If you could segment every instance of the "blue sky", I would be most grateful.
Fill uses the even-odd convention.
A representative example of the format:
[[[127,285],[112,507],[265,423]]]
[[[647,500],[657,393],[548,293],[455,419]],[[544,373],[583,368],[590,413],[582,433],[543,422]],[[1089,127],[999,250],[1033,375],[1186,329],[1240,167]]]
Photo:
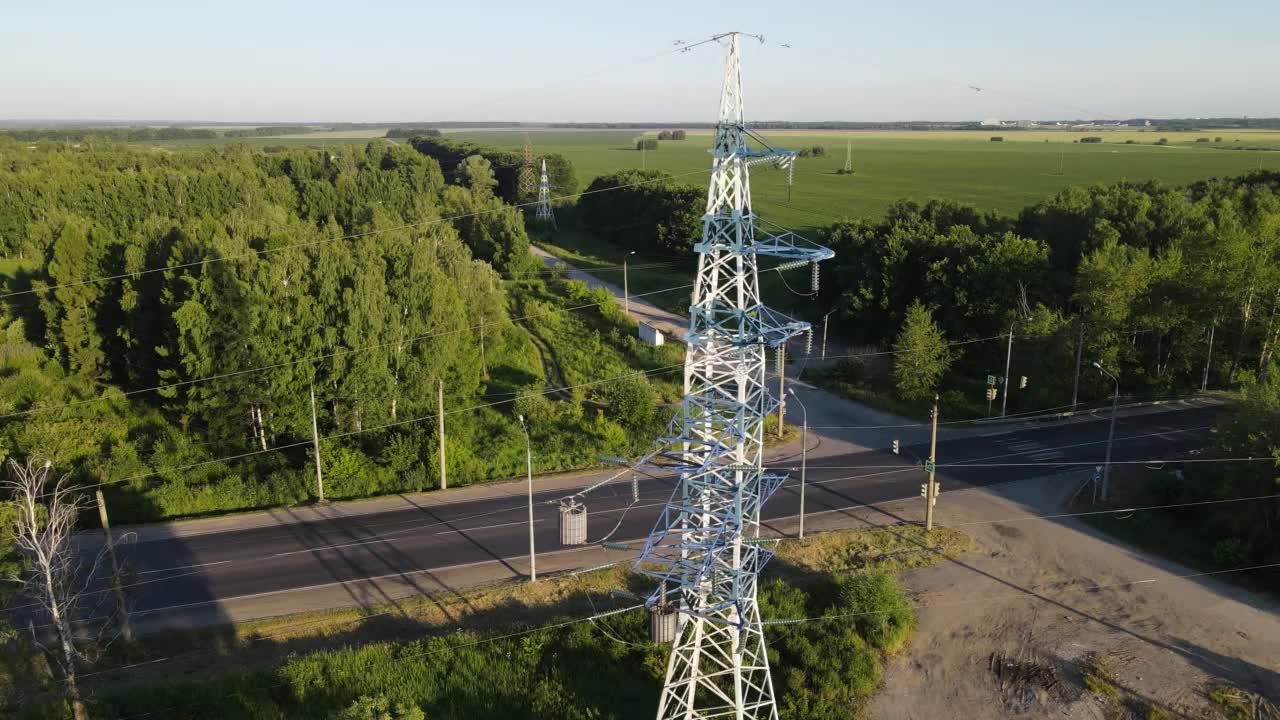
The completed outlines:
[[[529,121],[710,120],[715,113],[722,53],[712,45],[687,53],[668,53],[674,40],[694,41],[728,29],[764,33],[768,42],[744,46],[744,86],[749,119],[858,120],[1280,115],[1280,1],[1250,0],[1215,6],[1185,0],[1006,4],[998,6],[928,0],[907,3],[809,2],[551,2],[327,1],[297,2],[225,0],[217,3],[75,0],[61,3],[16,2],[3,10],[0,32],[0,118],[88,118],[253,121],[516,120]]]

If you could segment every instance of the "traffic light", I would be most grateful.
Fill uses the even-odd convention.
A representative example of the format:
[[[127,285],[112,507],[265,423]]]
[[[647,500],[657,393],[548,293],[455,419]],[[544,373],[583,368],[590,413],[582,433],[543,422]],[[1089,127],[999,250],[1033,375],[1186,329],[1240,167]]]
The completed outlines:
[[[920,492],[921,496],[927,498],[928,496],[928,486],[926,482],[919,487],[921,488]]]
[[[995,388],[988,388],[986,392],[986,400],[991,401],[996,400],[998,392]]]
[[[900,454],[900,443],[898,439],[894,439],[892,442],[892,451],[895,455]]]
[[[1028,384],[1028,380],[1027,376],[1021,376],[1020,378],[1019,389],[1025,389]]]

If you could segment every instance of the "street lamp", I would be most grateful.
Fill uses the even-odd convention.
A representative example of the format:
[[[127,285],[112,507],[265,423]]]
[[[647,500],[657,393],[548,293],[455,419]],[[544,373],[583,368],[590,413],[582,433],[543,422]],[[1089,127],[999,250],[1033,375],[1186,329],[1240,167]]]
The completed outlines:
[[[805,502],[807,459],[807,409],[793,388],[787,388],[788,393],[795,399],[802,409],[802,455],[800,496],[799,529],[798,538],[804,539]]]
[[[529,540],[530,582],[536,582],[536,564],[534,530],[534,516],[532,470],[531,453],[531,442],[523,415],[517,415],[519,422],[526,439],[526,449],[528,496]]]
[[[630,317],[629,302],[628,269],[628,261],[629,257],[636,254],[636,251],[629,251],[623,258],[624,280],[624,314]]]
[[[828,322],[829,316],[835,312],[835,310],[831,310],[823,316],[823,332],[822,336],[821,359],[825,360],[826,356],[827,338]]]
[[[1108,497],[1109,479],[1111,467],[1112,446],[1114,438],[1119,395],[1119,382],[1117,377],[1105,369],[1099,361],[1095,361],[1091,364],[1101,373],[1113,380],[1114,384],[1113,404],[1111,416],[1102,483],[1101,496],[1102,501],[1106,501]]]

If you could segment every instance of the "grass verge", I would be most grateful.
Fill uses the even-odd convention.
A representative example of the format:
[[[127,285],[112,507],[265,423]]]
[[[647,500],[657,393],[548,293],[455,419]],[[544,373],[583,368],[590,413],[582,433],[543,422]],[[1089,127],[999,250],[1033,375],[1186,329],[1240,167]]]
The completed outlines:
[[[90,683],[95,718],[123,718],[145,713],[188,718],[336,718],[345,708],[383,705],[425,711],[427,717],[508,718],[644,718],[654,713],[668,649],[647,641],[647,613],[633,610],[593,622],[569,622],[592,613],[631,605],[635,601],[610,599],[610,588],[646,593],[650,582],[615,567],[582,575],[550,578],[537,584],[517,583],[401,602],[372,610],[316,613],[245,624],[232,628],[148,638],[131,659],[128,672],[98,675]],[[961,534],[944,530],[923,541],[919,528],[904,525],[822,534],[799,542],[782,542],[760,590],[762,613],[766,619],[813,619],[807,622],[769,625],[766,629],[782,713],[795,718],[854,717],[878,686],[885,658],[904,648],[916,623],[910,600],[892,573],[926,565],[970,546]],[[25,719],[61,717],[58,703],[41,705],[28,698],[16,716]]]

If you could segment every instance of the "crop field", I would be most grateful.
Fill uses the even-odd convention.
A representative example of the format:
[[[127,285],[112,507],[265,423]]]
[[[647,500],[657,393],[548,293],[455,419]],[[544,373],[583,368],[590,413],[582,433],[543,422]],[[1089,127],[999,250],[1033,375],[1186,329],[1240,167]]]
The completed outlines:
[[[1280,151],[1227,149],[1235,146],[1280,149],[1280,131],[1211,131],[1203,133],[1158,133],[1150,131],[999,131],[987,132],[960,131],[916,132],[764,132],[775,146],[796,149],[821,145],[827,148],[827,157],[799,158],[789,204],[786,172],[759,167],[753,175],[753,199],[760,214],[789,227],[810,231],[840,217],[879,217],[890,203],[901,198],[950,198],[982,208],[1011,213],[1070,186],[1129,180],[1157,179],[1172,184],[1184,184],[1214,176],[1236,175],[1255,168],[1280,169]],[[686,141],[661,141],[658,151],[635,151],[634,138],[655,133],[636,130],[532,130],[527,133],[536,152],[560,152],[573,162],[582,188],[596,176],[622,169],[643,167],[668,171],[695,185],[703,185],[709,172],[709,131],[691,131]],[[449,137],[513,149],[523,144],[525,130],[470,130],[446,133]],[[835,174],[844,165],[846,140],[852,139],[854,175]],[[1091,134],[1105,138],[1102,144],[1082,144],[1069,142]],[[1153,145],[1162,137],[1168,137],[1168,146]],[[1004,136],[1004,142],[990,142],[992,135]],[[1196,143],[1198,137],[1208,137],[1210,142]]]

